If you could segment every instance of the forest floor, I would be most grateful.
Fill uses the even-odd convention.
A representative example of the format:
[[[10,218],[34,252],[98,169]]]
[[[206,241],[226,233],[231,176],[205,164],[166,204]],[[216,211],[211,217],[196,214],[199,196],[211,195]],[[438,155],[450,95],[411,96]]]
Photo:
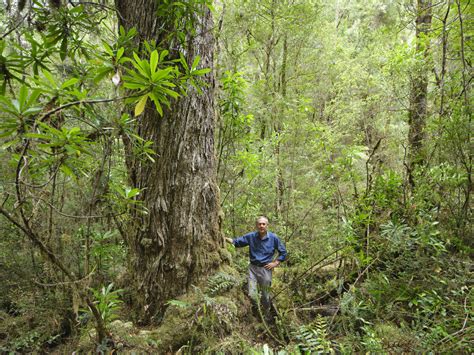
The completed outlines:
[[[108,324],[110,338],[106,344],[96,345],[96,333],[91,319],[81,333],[54,348],[51,352],[58,354],[77,351],[108,351],[150,353],[240,353],[274,351],[281,349],[288,349],[288,345],[295,340],[294,324],[311,323],[315,318],[324,323],[331,323],[337,315],[338,307],[331,298],[325,298],[323,303],[315,303],[292,308],[285,304],[285,297],[278,295],[274,302],[274,320],[266,322],[259,310],[254,308],[247,294],[246,282],[241,282],[218,293],[203,292],[198,288],[193,292],[171,302],[160,326],[138,326],[130,319],[131,311],[123,308],[119,317]],[[324,273],[335,271],[330,268]]]

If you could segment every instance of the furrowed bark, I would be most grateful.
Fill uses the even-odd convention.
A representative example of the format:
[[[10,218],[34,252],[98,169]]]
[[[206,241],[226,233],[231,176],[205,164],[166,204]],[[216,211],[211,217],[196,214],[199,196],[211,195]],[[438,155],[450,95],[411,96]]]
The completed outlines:
[[[128,244],[130,248],[130,270],[134,292],[133,302],[141,321],[147,323],[158,320],[166,307],[166,302],[184,293],[204,276],[216,269],[222,260],[219,251],[223,246],[223,239],[220,233],[219,210],[219,193],[216,181],[216,161],[214,147],[215,114],[214,101],[214,77],[212,71],[202,78],[206,84],[200,94],[194,89],[189,90],[188,95],[173,102],[162,118],[150,103],[138,120],[137,129],[141,137],[154,143],[153,147],[157,154],[155,162],[139,160],[131,153],[130,142],[124,139],[130,181],[134,186],[145,190],[138,196],[148,210],[147,214],[136,213],[134,222],[128,228]],[[161,29],[160,24],[168,22],[155,13],[157,4],[155,0],[135,1],[116,0],[116,5],[123,19],[122,23],[126,28],[135,27],[139,32],[140,40],[157,40],[164,49],[168,44],[170,52],[176,54],[171,37],[166,37],[174,28]],[[193,37],[188,33],[188,46],[182,51],[190,63],[198,54],[201,58],[200,67],[213,68],[214,39],[211,30],[213,25],[211,12],[204,6],[201,13],[195,15],[196,33]]]

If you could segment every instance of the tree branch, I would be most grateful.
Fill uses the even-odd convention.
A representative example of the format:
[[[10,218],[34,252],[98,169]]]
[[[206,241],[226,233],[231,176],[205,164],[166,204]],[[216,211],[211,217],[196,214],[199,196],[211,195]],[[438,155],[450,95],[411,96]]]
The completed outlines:
[[[131,96],[126,96],[114,98],[103,99],[99,99],[81,100],[70,102],[55,108],[43,114],[39,119],[40,122],[42,122],[47,118],[53,114],[69,107],[83,104],[87,104],[104,103],[117,101],[126,99],[132,97],[139,96],[137,95],[129,95]]]

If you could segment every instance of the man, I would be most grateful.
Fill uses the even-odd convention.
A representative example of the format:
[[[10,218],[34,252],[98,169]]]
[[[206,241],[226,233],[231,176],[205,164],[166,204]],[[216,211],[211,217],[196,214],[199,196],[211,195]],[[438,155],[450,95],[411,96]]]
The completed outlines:
[[[236,239],[226,238],[228,242],[232,244],[236,247],[242,247],[249,246],[249,256],[250,260],[248,282],[248,292],[252,300],[258,303],[258,292],[261,291],[261,302],[266,318],[269,319],[271,307],[270,295],[269,291],[272,279],[272,270],[286,259],[287,252],[285,247],[276,235],[268,230],[268,219],[263,216],[259,216],[256,221],[257,230],[244,235]],[[278,257],[274,259],[275,252],[278,252]]]

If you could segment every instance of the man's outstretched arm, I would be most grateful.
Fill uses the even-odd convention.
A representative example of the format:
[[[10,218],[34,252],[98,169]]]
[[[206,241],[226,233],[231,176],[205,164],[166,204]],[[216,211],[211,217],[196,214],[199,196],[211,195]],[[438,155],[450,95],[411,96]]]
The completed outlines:
[[[243,236],[235,239],[229,238],[225,238],[227,242],[235,246],[236,247],[244,247],[249,245],[247,234]]]

